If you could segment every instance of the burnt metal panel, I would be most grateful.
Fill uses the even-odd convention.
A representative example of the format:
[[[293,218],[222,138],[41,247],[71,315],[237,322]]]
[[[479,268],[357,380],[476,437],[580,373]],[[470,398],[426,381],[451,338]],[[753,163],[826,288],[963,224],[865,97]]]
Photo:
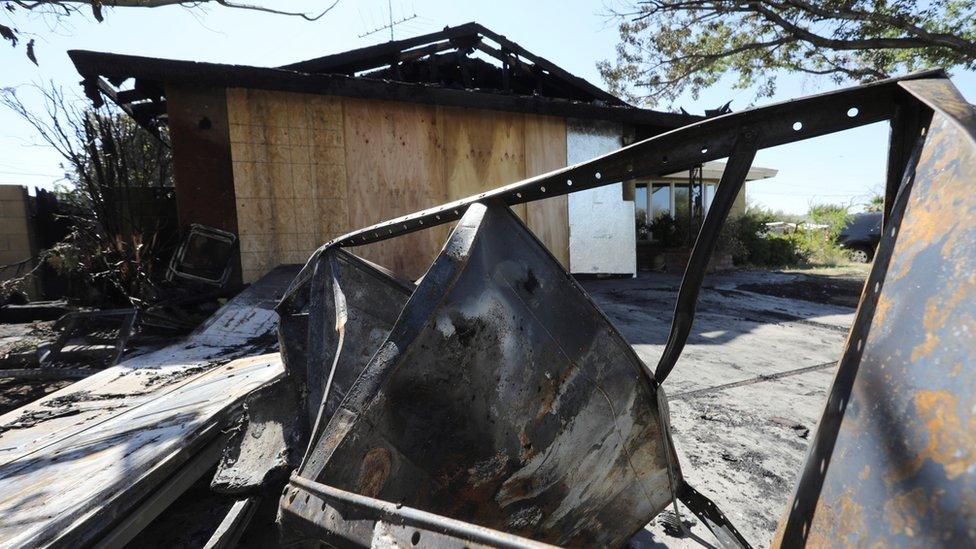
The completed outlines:
[[[810,545],[901,546],[916,545],[972,546],[976,540],[976,371],[973,367],[976,346],[976,206],[973,184],[976,180],[976,113],[945,79],[901,83],[904,88],[935,112],[927,128],[915,126],[916,149],[903,179],[841,363],[788,516],[778,537],[783,546]]]
[[[659,389],[644,364],[578,285],[506,206],[473,204],[402,311],[392,331],[355,382],[322,435],[316,438],[299,475],[339,488],[550,543],[621,545],[672,500],[667,450],[658,407]],[[288,536],[295,515],[282,513],[282,530]]]
[[[976,357],[976,199],[971,191],[976,175],[976,112],[938,70],[714,118],[641,142],[597,159],[349,233],[321,248],[281,306],[295,313],[313,302],[315,265],[333,249],[379,241],[461,219],[448,244],[408,300],[387,339],[377,349],[323,431],[315,437],[295,488],[308,500],[313,481],[555,543],[622,544],[627,527],[644,523],[674,496],[680,498],[726,544],[745,544],[715,505],[683,483],[671,446],[664,393],[619,335],[571,279],[505,206],[593,188],[628,178],[679,171],[713,159],[731,156],[716,202],[703,225],[681,288],[669,348],[659,365],[659,382],[676,362],[692,320],[702,273],[724,217],[756,150],[893,119],[885,231],[823,414],[776,545],[976,545],[976,371],[971,367]],[[309,529],[307,509],[282,501],[282,526]],[[578,431],[579,420],[613,424]],[[583,470],[599,452],[616,453]],[[612,488],[631,475],[623,490]],[[283,348],[303,346],[283,339]]]
[[[306,365],[309,420],[313,427],[312,436],[314,440],[335,413],[339,405],[374,353],[388,336],[402,309],[415,288],[413,284],[399,279],[388,271],[339,248],[332,248],[319,256],[311,281],[313,289],[309,309],[309,325],[315,329],[308,334]]]

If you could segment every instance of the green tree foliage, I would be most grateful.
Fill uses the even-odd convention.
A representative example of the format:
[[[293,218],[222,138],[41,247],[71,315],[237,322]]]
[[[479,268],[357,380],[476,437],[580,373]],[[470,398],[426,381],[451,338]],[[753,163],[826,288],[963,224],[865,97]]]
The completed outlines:
[[[742,89],[755,87],[760,98],[775,93],[777,76],[783,71],[825,76],[838,83],[851,80],[867,81],[928,67],[976,69],[976,4],[970,0],[934,0],[923,2],[908,0],[745,0],[650,0],[633,2],[612,13],[619,21],[619,41],[616,60],[597,64],[612,92],[642,104],[669,103],[687,90],[696,100],[700,91],[712,85],[725,75],[736,75],[734,87]]]
[[[770,233],[768,224],[779,220],[774,213],[758,207],[750,206],[745,213],[728,221],[720,234],[718,248],[731,254],[734,264],[739,265],[765,267],[782,267],[795,264],[798,258],[794,244],[787,238]]]
[[[878,194],[874,194],[865,206],[865,211],[870,212],[879,212],[883,211],[884,207],[884,196]]]
[[[798,257],[802,263],[806,264],[824,266],[834,266],[846,263],[848,259],[848,253],[836,243],[840,233],[851,219],[848,206],[829,204],[815,204],[810,207],[808,214],[811,225],[801,225],[796,232],[789,235],[796,249]]]

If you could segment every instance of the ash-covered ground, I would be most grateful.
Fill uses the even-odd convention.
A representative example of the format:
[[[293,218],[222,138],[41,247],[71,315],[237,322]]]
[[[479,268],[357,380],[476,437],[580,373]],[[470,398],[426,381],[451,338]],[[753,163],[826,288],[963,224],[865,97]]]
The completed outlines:
[[[754,546],[768,546],[790,495],[820,414],[850,325],[863,279],[859,273],[794,273],[740,272],[707,276],[699,302],[695,325],[681,359],[663,386],[669,397],[673,434],[683,474],[689,483],[714,501]],[[654,368],[667,338],[680,276],[642,273],[638,278],[590,281],[583,285],[648,365]],[[665,511],[631,542],[631,547],[701,547],[697,542],[681,533],[670,510]],[[682,519],[695,535],[713,544],[715,538],[682,506]]]

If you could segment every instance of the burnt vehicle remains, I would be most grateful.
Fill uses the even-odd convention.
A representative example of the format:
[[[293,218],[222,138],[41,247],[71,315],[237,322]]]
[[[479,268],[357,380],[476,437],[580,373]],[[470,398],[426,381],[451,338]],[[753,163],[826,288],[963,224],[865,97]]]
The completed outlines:
[[[284,489],[278,512],[283,541],[363,546],[384,537],[441,545],[455,543],[507,546],[622,544],[663,509],[681,500],[727,546],[749,545],[714,505],[684,481],[668,429],[668,406],[663,384],[678,362],[693,324],[698,294],[721,228],[758,150],[887,120],[891,125],[883,233],[820,423],[774,543],[778,546],[822,545],[838,541],[858,545],[924,542],[971,546],[976,530],[976,369],[976,196],[976,113],[940,71],[931,71],[709,119],[642,141],[593,160],[350,233],[323,246],[313,255],[279,306],[282,355],[303,407],[304,457]],[[633,177],[664,175],[727,157],[727,166],[699,233],[679,290],[668,343],[655,369],[645,365],[577,283],[509,209],[513,205],[597,187]],[[458,223],[425,276],[416,285],[356,256],[350,249],[450,222]]]

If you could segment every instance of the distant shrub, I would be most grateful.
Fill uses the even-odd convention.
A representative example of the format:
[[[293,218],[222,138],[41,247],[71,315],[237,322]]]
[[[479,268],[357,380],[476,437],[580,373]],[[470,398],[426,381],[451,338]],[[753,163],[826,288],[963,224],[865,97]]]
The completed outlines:
[[[647,226],[655,241],[666,247],[674,247],[683,246],[687,240],[688,230],[687,223],[678,223],[670,214],[660,214],[651,221]]]
[[[797,231],[789,235],[794,244],[801,262],[805,264],[824,266],[835,266],[847,263],[849,259],[847,251],[837,244],[837,240],[840,233],[851,219],[848,207],[839,205],[828,204],[812,205],[808,215],[812,224],[822,225],[826,227],[813,227],[801,225]]]
[[[770,233],[766,224],[777,220],[775,213],[759,208],[749,207],[745,213],[727,222],[719,238],[718,247],[731,255],[736,265],[748,265],[766,267],[781,267],[795,264],[798,260],[794,243],[788,238]]]

